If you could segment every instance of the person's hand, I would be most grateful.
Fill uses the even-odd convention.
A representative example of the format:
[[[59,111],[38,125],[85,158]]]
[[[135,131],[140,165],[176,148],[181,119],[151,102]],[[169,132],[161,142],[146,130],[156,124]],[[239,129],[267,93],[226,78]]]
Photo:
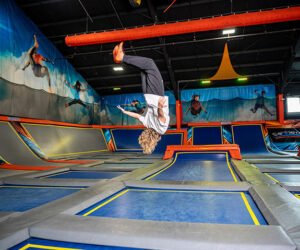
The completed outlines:
[[[125,110],[119,105],[116,107],[124,113]]]
[[[209,112],[205,111],[207,115],[207,113]]]
[[[165,104],[167,100],[165,97],[160,97],[158,103],[158,108],[162,109],[163,108],[168,106],[166,105]]]

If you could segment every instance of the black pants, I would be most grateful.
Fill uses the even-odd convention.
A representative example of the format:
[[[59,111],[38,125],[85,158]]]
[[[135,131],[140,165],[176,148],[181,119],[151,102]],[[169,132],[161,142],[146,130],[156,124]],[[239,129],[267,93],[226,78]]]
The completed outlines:
[[[68,102],[68,106],[70,106],[74,104],[79,104],[85,107],[87,107],[87,105],[85,105],[82,101],[78,99],[75,99],[69,103]]]
[[[127,64],[132,65],[142,70],[141,74],[142,84],[142,89],[144,94],[152,94],[162,96],[164,96],[164,86],[162,77],[156,65],[152,59],[143,57],[135,56],[124,55],[123,60],[123,62]]]

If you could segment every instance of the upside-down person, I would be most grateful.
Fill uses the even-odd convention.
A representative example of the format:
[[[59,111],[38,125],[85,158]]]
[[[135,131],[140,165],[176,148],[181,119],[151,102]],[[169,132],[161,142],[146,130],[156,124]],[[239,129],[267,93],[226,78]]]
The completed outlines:
[[[122,62],[136,67],[141,70],[142,88],[148,109],[147,113],[143,116],[139,114],[125,110],[119,106],[118,107],[123,113],[137,119],[139,119],[146,128],[140,135],[138,140],[145,154],[151,154],[154,150],[161,137],[166,131],[168,127],[170,119],[169,114],[168,97],[164,95],[164,86],[162,77],[156,65],[152,59],[136,56],[125,55],[123,49],[123,41],[120,44],[115,46],[113,53],[115,63],[120,63]]]

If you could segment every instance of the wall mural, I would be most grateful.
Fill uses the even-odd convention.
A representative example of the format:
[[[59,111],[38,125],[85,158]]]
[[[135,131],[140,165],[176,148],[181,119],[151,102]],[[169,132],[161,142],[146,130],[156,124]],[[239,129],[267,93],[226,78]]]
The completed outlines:
[[[60,53],[50,41],[43,35],[32,21],[26,17],[13,1],[9,0],[2,0],[0,3],[0,114],[5,115],[45,119],[66,122],[88,124],[94,123],[99,124],[100,120],[100,96],[88,84],[83,78]]]
[[[242,86],[215,88],[193,89],[181,91],[181,96],[183,111],[183,123],[221,122],[240,121],[276,120],[276,100],[275,87],[272,83],[267,85],[256,85]]]

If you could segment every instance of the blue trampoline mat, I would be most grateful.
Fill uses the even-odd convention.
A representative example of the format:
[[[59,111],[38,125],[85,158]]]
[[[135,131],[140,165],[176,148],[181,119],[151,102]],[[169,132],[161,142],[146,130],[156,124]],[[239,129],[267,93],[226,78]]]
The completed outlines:
[[[209,127],[194,127],[192,128],[193,138],[193,145],[206,145],[219,144],[223,144],[222,131],[221,126],[213,126]]]
[[[133,168],[142,167],[146,167],[150,165],[152,163],[122,163],[120,162],[119,164],[111,163],[106,163],[99,165],[96,166],[99,167],[135,167]]]
[[[42,179],[47,178],[53,178],[80,179],[110,179],[127,173],[129,172],[108,172],[90,171],[66,171],[58,173],[57,173],[40,177],[37,177]]]
[[[129,250],[133,250],[137,248],[113,247],[115,246],[104,246],[96,245],[84,244],[67,242],[48,240],[34,238],[30,238],[11,248],[8,249],[11,250],[39,250],[43,249],[64,250],[124,250],[128,249]]]
[[[191,181],[238,181],[239,179],[230,165],[227,152],[221,153],[202,153],[204,152],[190,153],[185,152],[183,153],[176,153],[175,159],[170,165],[158,172],[145,179],[147,180],[151,179],[154,180]]]
[[[296,197],[300,199],[300,192],[298,191],[294,192],[291,192],[292,194],[296,196]]]
[[[239,145],[241,152],[241,154],[246,155],[276,155],[273,153],[269,152],[266,146],[262,130],[261,125],[233,125],[232,127],[233,141],[234,143]]]
[[[266,225],[266,222],[249,194],[245,192],[198,191],[174,190],[129,188],[131,189],[125,189],[79,213],[78,215],[136,219],[144,220],[165,221],[187,222],[196,223],[210,223],[235,224]]]
[[[63,197],[71,194],[85,188],[73,187],[56,187],[36,186],[4,185],[0,185],[0,211],[7,211],[22,212],[42,205],[52,201]]]
[[[284,173],[265,173],[266,175],[270,177],[271,175],[271,179],[272,179],[278,182],[288,183],[295,182],[299,182],[300,184],[300,173],[288,173],[290,174]]]

